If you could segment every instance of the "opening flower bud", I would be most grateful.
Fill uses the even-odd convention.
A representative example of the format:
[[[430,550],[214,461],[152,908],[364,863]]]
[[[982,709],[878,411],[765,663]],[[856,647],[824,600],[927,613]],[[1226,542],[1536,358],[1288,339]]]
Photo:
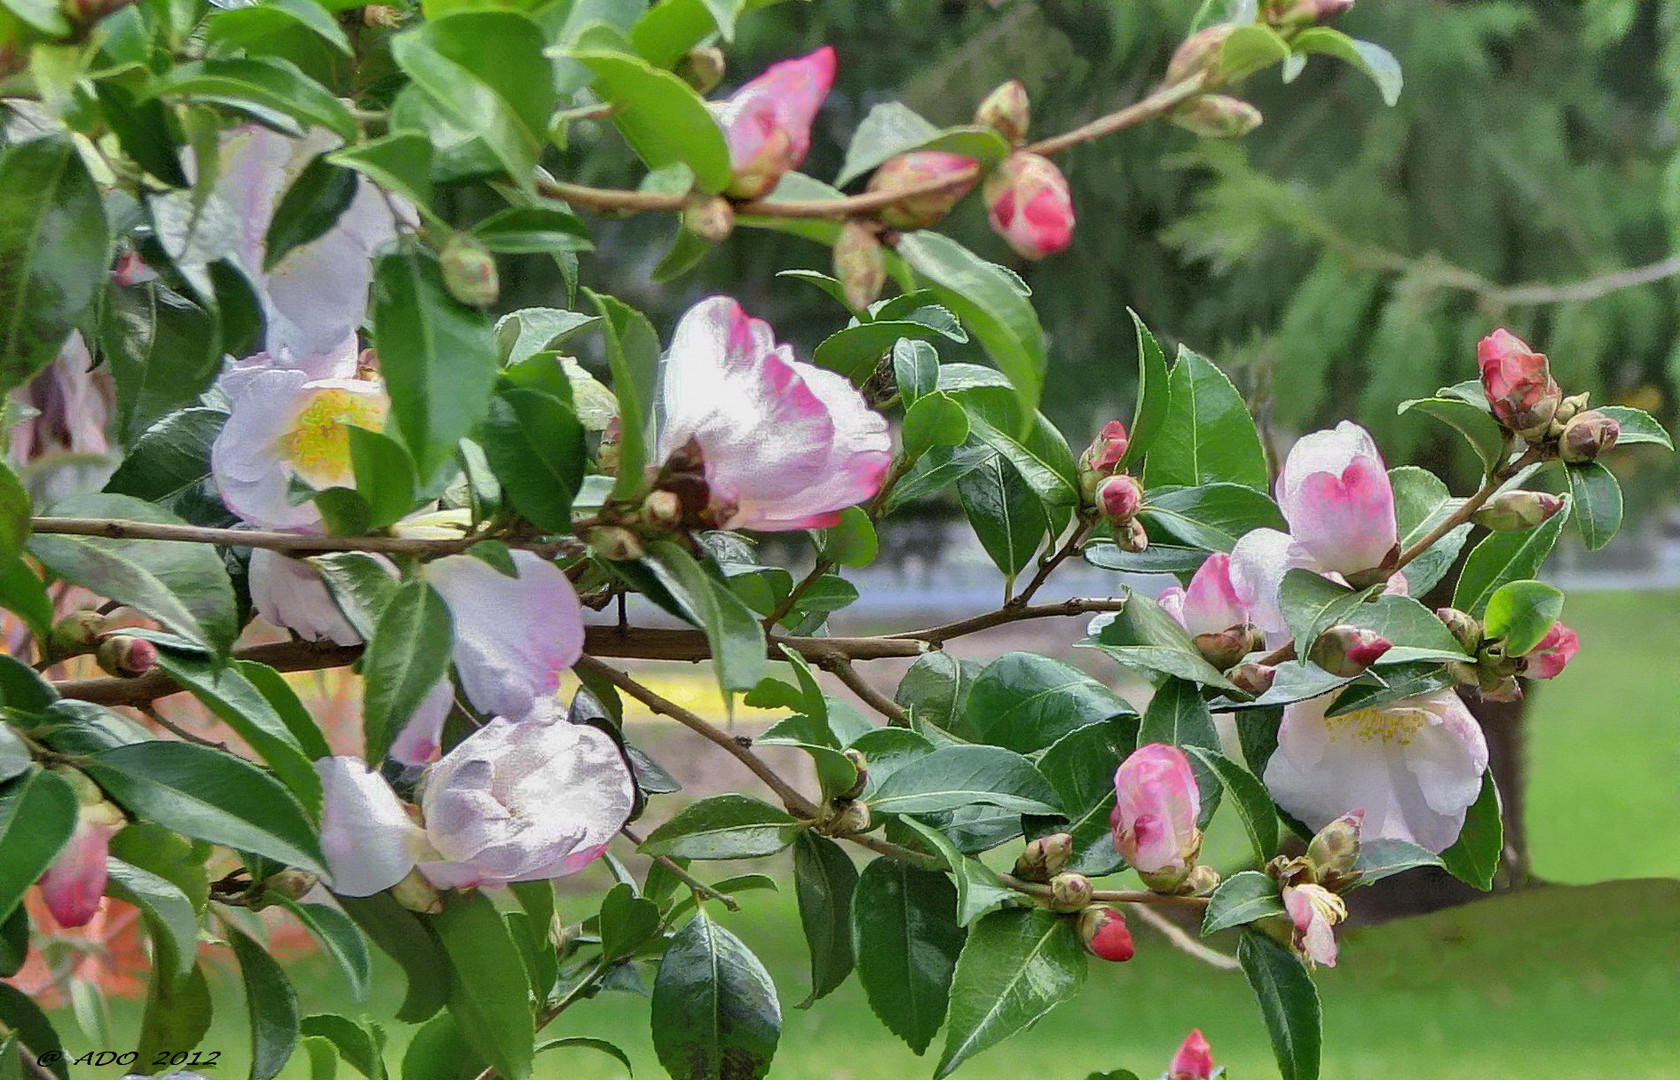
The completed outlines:
[[[1180,891],[1187,895],[1202,896],[1208,895],[1217,888],[1221,880],[1221,875],[1212,866],[1198,865],[1191,869],[1185,879]]]
[[[454,233],[449,237],[440,254],[440,262],[445,285],[450,295],[463,304],[476,307],[487,307],[495,303],[499,296],[499,278],[494,258],[482,242],[470,234]]]
[[[1281,30],[1300,29],[1325,23],[1332,20],[1353,6],[1356,0],[1267,0],[1264,9],[1265,22]]]
[[[1576,415],[1568,422],[1559,438],[1559,456],[1563,461],[1575,463],[1591,461],[1615,446],[1620,433],[1619,423],[1608,415],[1596,410],[1590,410]]]
[[[1203,85],[1210,87],[1216,84],[1214,77],[1225,41],[1236,29],[1236,23],[1224,23],[1208,27],[1192,35],[1179,45],[1169,62],[1164,81],[1166,85],[1174,85],[1198,74],[1207,74],[1210,80]]]
[[[1351,677],[1361,674],[1392,647],[1392,642],[1371,630],[1346,624],[1329,627],[1313,642],[1308,658],[1327,672],[1342,677]]]
[[[49,645],[52,656],[63,657],[84,654],[95,649],[100,639],[109,629],[109,618],[94,609],[81,609],[67,615],[52,626],[49,637]]]
[[[856,311],[864,311],[880,294],[885,286],[887,274],[883,248],[876,234],[869,226],[857,221],[847,221],[833,247],[833,263],[835,275],[842,282],[848,304]]]
[[[1113,475],[1118,468],[1129,446],[1129,433],[1124,423],[1117,419],[1107,423],[1088,447],[1082,453],[1077,467],[1083,481],[1087,476],[1095,479],[1088,494],[1094,499],[1095,489],[1100,480]]]
[[[1467,654],[1474,657],[1482,647],[1484,640],[1484,632],[1481,623],[1466,612],[1452,607],[1444,607],[1436,610],[1436,615],[1448,628]]]
[[[1511,491],[1495,497],[1472,515],[1472,522],[1494,531],[1524,531],[1535,527],[1556,514],[1565,503],[1559,495],[1534,491]]]
[[[1095,500],[1097,508],[1107,521],[1117,525],[1131,521],[1142,508],[1144,500],[1143,488],[1136,479],[1125,473],[1105,479],[1097,489]]]
[[[827,835],[838,837],[858,835],[869,831],[873,824],[870,810],[867,804],[860,801],[846,801],[836,806],[835,812],[822,829]]]
[[[1044,156],[1017,150],[989,175],[983,189],[992,227],[1023,259],[1036,260],[1064,250],[1071,242],[1075,221],[1069,185],[1057,167]]]
[[[654,490],[644,499],[641,510],[642,519],[649,527],[663,531],[673,530],[682,524],[683,512],[681,498],[674,492],[663,490]]]
[[[700,194],[690,195],[685,205],[682,217],[684,227],[708,243],[720,243],[731,235],[734,225],[735,217],[732,205],[721,196]]]
[[[266,879],[264,884],[267,889],[291,900],[297,900],[310,890],[319,880],[316,875],[297,868],[288,868]]]
[[[1087,906],[1079,915],[1078,930],[1088,952],[1099,958],[1113,962],[1127,962],[1134,956],[1134,943],[1123,915],[1115,908],[1105,905]]]
[[[722,81],[726,72],[726,59],[721,49],[714,47],[701,47],[692,50],[681,59],[673,71],[694,89],[697,94],[704,95],[716,88]]]
[[[1560,622],[1555,622],[1538,644],[1522,657],[1526,664],[1525,674],[1531,679],[1550,679],[1561,673],[1579,650],[1579,641],[1577,633]]]
[[[1090,904],[1094,888],[1089,878],[1077,873],[1060,873],[1051,878],[1049,883],[1050,893],[1048,906],[1055,911],[1069,913],[1082,910]]]
[[[879,220],[889,228],[908,231],[929,227],[945,217],[955,205],[973,189],[979,176],[974,160],[954,152],[930,151],[915,151],[892,158],[877,168],[866,189],[870,192],[910,190],[934,182],[967,174],[967,180],[957,180],[931,191],[908,195],[880,210]]]
[[[1047,882],[1060,873],[1069,860],[1073,852],[1074,841],[1070,834],[1062,832],[1049,834],[1028,842],[1021,856],[1017,859],[1012,872],[1015,877],[1032,882]]]
[[[1167,1080],[1210,1080],[1215,1074],[1215,1066],[1208,1041],[1200,1030],[1191,1031],[1180,1046],[1169,1065]]]
[[[1534,351],[1521,339],[1502,328],[1478,343],[1478,359],[1484,391],[1495,418],[1508,429],[1531,439],[1543,436],[1549,428],[1562,397],[1561,390],[1549,374],[1549,363],[1545,355]]]
[[[1114,530],[1116,543],[1124,551],[1135,554],[1146,550],[1149,542],[1147,533],[1141,522],[1134,519],[1121,525],[1116,525]]]
[[[617,526],[600,526],[590,530],[584,539],[596,553],[605,558],[616,561],[626,561],[640,558],[646,552],[639,538],[627,529]]]
[[[1250,133],[1263,123],[1263,116],[1258,108],[1242,100],[1225,95],[1201,95],[1186,102],[1171,113],[1170,118],[1172,123],[1203,138],[1236,138]]]
[[[1338,951],[1332,928],[1347,917],[1347,908],[1338,896],[1321,886],[1313,884],[1286,886],[1282,891],[1284,906],[1293,925],[1292,946],[1311,965],[1336,966]]]
[[[980,126],[990,127],[1012,143],[1018,143],[1026,138],[1030,125],[1030,104],[1025,86],[1021,81],[1012,79],[997,87],[982,102],[975,112],[975,123]]]
[[[1269,691],[1275,680],[1276,670],[1275,666],[1254,662],[1244,662],[1231,669],[1226,675],[1227,679],[1244,692],[1257,698]]]
[[[1309,844],[1306,857],[1311,864],[1318,883],[1336,892],[1342,891],[1354,883],[1361,874],[1354,869],[1361,847],[1361,832],[1365,811],[1361,808],[1337,818],[1318,832]]]
[[[853,784],[838,796],[843,799],[855,799],[861,796],[868,785],[869,778],[867,758],[863,752],[853,749],[848,749],[843,752],[848,761],[852,763],[856,771],[856,778]]]
[[[158,652],[155,644],[145,639],[123,635],[111,635],[103,638],[96,651],[96,660],[101,669],[112,675],[125,678],[134,678],[147,674],[157,666]]]
[[[1222,672],[1237,664],[1252,650],[1252,627],[1247,624],[1241,624],[1221,631],[1196,635],[1193,639],[1194,645],[1211,666]]]

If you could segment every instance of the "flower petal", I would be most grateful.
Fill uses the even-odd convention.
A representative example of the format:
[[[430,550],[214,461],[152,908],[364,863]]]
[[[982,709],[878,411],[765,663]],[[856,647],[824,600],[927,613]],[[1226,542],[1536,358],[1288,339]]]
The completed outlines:
[[[330,873],[331,891],[348,896],[368,896],[397,884],[414,868],[418,854],[424,849],[423,834],[385,780],[358,758],[330,757],[314,763],[322,780],[325,798],[321,830],[322,846]]]
[[[110,839],[120,826],[99,823],[83,816],[79,821],[68,844],[61,850],[39,882],[43,899],[60,927],[70,928],[86,926],[99,911],[107,880],[107,858]]]
[[[1325,571],[1352,573],[1379,566],[1398,540],[1393,493],[1382,458],[1368,431],[1346,420],[1333,429],[1304,436],[1291,449],[1278,480],[1277,499],[1294,539]]]
[[[1263,528],[1250,531],[1239,539],[1230,555],[1228,570],[1234,592],[1248,612],[1251,621],[1270,635],[1288,631],[1278,598],[1283,578],[1291,568],[1315,568],[1310,556],[1285,533]]]
[[[443,728],[454,703],[454,685],[446,675],[440,679],[408,719],[392,743],[389,752],[391,758],[405,765],[424,765],[436,760],[440,752]]]
[[[345,646],[360,644],[362,639],[344,616],[315,569],[307,563],[273,550],[253,549],[249,565],[249,587],[253,605],[258,613],[273,626],[291,630],[308,641],[326,641]]]

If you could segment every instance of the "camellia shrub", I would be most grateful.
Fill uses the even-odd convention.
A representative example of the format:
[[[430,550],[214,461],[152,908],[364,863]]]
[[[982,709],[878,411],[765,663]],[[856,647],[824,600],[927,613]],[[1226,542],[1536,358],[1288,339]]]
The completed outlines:
[[[651,983],[653,1047],[678,1080],[765,1075],[778,1048],[782,996],[758,960],[715,916],[763,876],[729,877],[728,860],[762,859],[790,874],[811,956],[807,1006],[855,975],[885,1027],[947,1074],[1078,993],[1090,963],[1131,960],[1133,919],[1204,955],[1192,935],[1230,934],[1286,1079],[1317,1077],[1321,1018],[1310,970],[1337,962],[1336,930],[1359,886],[1426,864],[1488,889],[1501,862],[1501,820],[1482,735],[1460,694],[1511,699],[1576,653],[1559,590],[1534,578],[1567,522],[1595,549],[1618,529],[1621,492],[1599,458],[1618,444],[1669,442],[1651,418],[1559,387],[1542,353],[1494,329],[1461,383],[1404,406],[1461,432],[1485,466],[1480,486],[1457,496],[1429,471],[1387,464],[1368,432],[1350,423],[1306,435],[1274,463],[1232,383],[1193,351],[1169,358],[1136,317],[1140,388],[1132,417],[1070,440],[1036,410],[1055,361],[1022,280],[936,232],[941,216],[973,192],[1012,251],[1028,260],[1063,251],[1077,228],[1058,153],[1132,125],[1164,118],[1210,138],[1243,135],[1262,118],[1231,92],[1252,72],[1322,56],[1364,67],[1392,98],[1400,73],[1385,51],[1326,26],[1347,0],[1251,0],[1190,34],[1148,96],[1076,130],[1031,140],[1029,101],[1010,83],[977,105],[974,124],[939,130],[898,103],[879,104],[858,127],[833,186],[798,171],[844,48],[787,58],[711,101],[744,0],[456,1],[410,8],[292,0],[214,7],[190,0],[6,2],[0,13],[0,362],[14,471],[0,471],[0,601],[21,627],[0,666],[0,972],[14,976],[46,930],[80,926],[119,900],[141,913],[150,958],[140,1043],[110,1059],[135,1074],[230,1065],[202,1045],[214,1010],[200,943],[225,945],[243,978],[253,1078],[272,1077],[298,1052],[331,1077],[338,1058],[370,1078],[522,1080],[553,1045],[622,1052],[598,1039],[545,1039],[544,1027],[582,999]],[[680,214],[682,230],[654,277],[673,279],[737,228],[785,230],[832,247],[834,273],[786,272],[835,299],[833,332],[805,360],[732,297],[701,299],[663,336],[633,307],[578,280],[598,214]],[[895,513],[951,490],[1005,584],[996,610],[866,638],[828,634]],[[385,1061],[388,1032],[349,1013],[304,1016],[269,934],[300,926],[342,970],[348,998],[369,999],[373,948],[402,966],[406,1057]],[[677,784],[620,726],[626,700],[687,726],[736,763],[752,791],[690,801],[650,831],[635,822]],[[1152,687],[1136,704],[1053,659],[1017,651],[980,668],[943,647],[986,628],[1072,614],[1093,617],[1084,643]],[[749,740],[659,695],[620,662],[709,660],[723,697],[782,714]],[[68,1079],[107,1061],[68,1059],[45,1011],[2,985],[0,1068]],[[577,124],[612,127],[648,170],[638,190],[588,188],[550,172]],[[360,675],[360,741],[341,754],[280,672],[353,666]],[[1039,601],[1044,584],[1070,558],[1171,582],[1165,592]],[[496,319],[499,255],[545,255],[569,307],[513,310]],[[580,924],[557,919],[554,881],[601,860],[618,881]],[[1201,861],[1202,831],[1219,811],[1239,819],[1253,850],[1239,867]],[[46,482],[44,458],[110,452],[121,460],[98,484]],[[801,576],[759,558],[757,536],[808,534],[815,567]],[[178,725],[151,702],[184,690],[221,722],[217,740]],[[1211,1076],[1213,1052],[1194,1031],[1168,1069],[1176,1080]],[[856,670],[883,657],[915,661],[890,699]],[[772,769],[759,746],[803,750],[810,780]],[[865,707],[826,695],[817,671],[833,674]],[[1422,604],[1456,567],[1450,608]],[[635,626],[653,608],[689,628]],[[941,359],[969,342],[989,365]]]

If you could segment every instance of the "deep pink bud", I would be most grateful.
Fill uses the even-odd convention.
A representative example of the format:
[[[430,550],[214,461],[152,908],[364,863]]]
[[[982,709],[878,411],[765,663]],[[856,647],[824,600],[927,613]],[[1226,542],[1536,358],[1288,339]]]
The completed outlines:
[[[1268,23],[1281,29],[1297,29],[1321,24],[1330,21],[1353,6],[1356,0],[1268,0],[1264,9],[1265,18]]]
[[[1106,424],[1080,457],[1079,469],[1101,473],[1105,476],[1112,475],[1124,457],[1129,446],[1129,432],[1121,420],[1112,420]]]
[[[809,150],[812,124],[832,84],[836,67],[834,49],[826,46],[807,55],[773,64],[765,73],[744,85],[726,101],[712,107],[728,144],[736,178],[728,193],[743,198],[758,198],[771,192],[784,174],[802,164]]]
[[[1507,428],[1525,436],[1537,436],[1543,434],[1553,418],[1561,398],[1561,390],[1549,374],[1549,363],[1545,355],[1534,351],[1521,339],[1501,327],[1478,344],[1478,358],[1483,388],[1496,419]]]
[[[1201,1031],[1197,1028],[1189,1033],[1174,1056],[1168,1070],[1168,1080],[1210,1080],[1215,1068],[1209,1043]]]
[[[107,881],[107,858],[110,838],[121,828],[124,820],[119,810],[100,796],[98,802],[81,805],[76,828],[69,842],[54,860],[39,882],[43,898],[56,921],[65,928],[87,925],[98,911]]]
[[[1561,622],[1555,622],[1538,644],[1523,657],[1527,661],[1526,676],[1535,679],[1550,679],[1561,673],[1579,650],[1578,634]]]
[[[939,221],[975,186],[979,174],[973,159],[954,153],[932,150],[911,152],[889,159],[876,170],[866,189],[871,192],[908,190],[932,182],[968,173],[968,178],[928,192],[909,195],[881,210],[879,220],[888,227],[901,230],[912,230],[925,228]]]
[[[1088,952],[1097,957],[1112,962],[1127,962],[1135,955],[1134,943],[1123,915],[1117,910],[1104,904],[1085,908],[1079,919],[1079,930]]]
[[[1186,875],[1199,852],[1201,837],[1197,824],[1201,808],[1199,793],[1190,763],[1181,749],[1156,742],[1139,748],[1121,764],[1115,775],[1117,802],[1110,819],[1118,852],[1133,868],[1146,875]]]
[[[1039,259],[1066,249],[1071,241],[1075,220],[1069,187],[1061,172],[1046,157],[1018,150],[996,168],[986,181],[984,192],[992,227],[1021,256],[1028,259]]]
[[[1344,677],[1350,677],[1363,673],[1392,647],[1392,642],[1371,630],[1342,623],[1325,630],[1312,644],[1309,659],[1327,672]]]
[[[1125,473],[1105,479],[1097,489],[1096,504],[1106,520],[1112,523],[1130,522],[1143,506],[1144,496],[1142,488],[1136,479]]]

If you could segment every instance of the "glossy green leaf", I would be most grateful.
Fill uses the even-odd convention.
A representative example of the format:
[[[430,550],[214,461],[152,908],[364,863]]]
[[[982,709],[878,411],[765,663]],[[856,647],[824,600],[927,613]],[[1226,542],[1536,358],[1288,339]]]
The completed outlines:
[[[1215,774],[1237,811],[1254,852],[1257,866],[1267,864],[1277,852],[1279,840],[1278,820],[1271,797],[1258,777],[1240,765],[1211,748],[1190,745],[1187,749],[1193,761],[1199,762]]]
[[[1217,749],[1219,742],[1211,712],[1196,683],[1177,678],[1166,681],[1158,688],[1143,714],[1138,734],[1138,744],[1162,743],[1173,746]]]
[[[917,869],[890,858],[879,858],[867,865],[860,876],[852,901],[852,946],[859,978],[871,1007],[883,1024],[921,1055],[945,1019],[952,977],[966,934],[956,921],[957,892],[946,875]]]
[[[938,150],[967,156],[988,167],[1008,156],[1011,148],[1005,139],[990,129],[977,126],[939,129],[900,102],[884,102],[874,106],[858,125],[849,144],[841,171],[834,181],[835,187],[843,187],[893,157],[916,150]]]
[[[1000,454],[993,452],[974,468],[956,480],[959,500],[984,549],[1005,576],[1012,579],[1027,567],[1049,531],[1049,525],[1042,503],[1018,471]]]
[[[966,716],[966,704],[974,682],[982,668],[977,661],[959,658],[944,650],[937,650],[919,657],[904,674],[894,694],[894,701],[911,712],[914,723],[929,723],[946,730],[955,730]]]
[[[1403,78],[1400,64],[1388,50],[1372,42],[1350,38],[1346,35],[1328,27],[1309,27],[1296,35],[1292,43],[1294,50],[1299,54],[1320,53],[1335,56],[1348,62],[1368,75],[1376,85],[1385,104],[1391,107],[1397,103],[1403,87]]]
[[[330,231],[357,195],[361,185],[356,173],[331,162],[325,155],[312,159],[290,184],[276,206],[264,242],[264,270],[272,270],[293,250],[315,241]],[[254,12],[273,9],[273,3],[242,10]],[[297,0],[301,6],[309,0]]]
[[[1620,427],[1616,446],[1626,446],[1640,444],[1655,444],[1670,450],[1674,449],[1672,439],[1666,429],[1645,411],[1625,406],[1604,405],[1596,407],[1596,410],[1616,420]]]
[[[1355,865],[1361,876],[1355,885],[1368,885],[1408,869],[1423,866],[1442,866],[1441,857],[1418,845],[1406,841],[1384,838],[1363,841]]]
[[[1115,802],[1114,774],[1119,763],[1132,753],[1138,744],[1138,716],[1128,713],[1106,721],[1080,727],[1059,739],[1039,758],[1038,767],[1056,791],[1067,819],[1028,819],[1028,836],[1037,836],[1053,832],[1066,832],[1072,836],[1075,849],[1065,869],[1092,877],[1105,875],[1120,869],[1121,861],[1113,841],[1110,818]]]
[[[1211,551],[1231,551],[1242,535],[1256,528],[1284,529],[1286,524],[1273,500],[1262,491],[1239,484],[1217,483],[1188,488],[1161,488],[1148,491],[1141,519],[1149,530],[1152,542],[1157,536],[1170,542],[1175,540]]]
[[[615,298],[585,291],[601,314],[613,391],[617,397],[621,422],[618,475],[612,489],[612,498],[627,499],[641,495],[644,483],[643,470],[650,462],[653,451],[651,427],[658,374],[660,350],[658,339],[646,317]]]
[[[1476,616],[1483,615],[1493,594],[1503,585],[1511,581],[1535,578],[1574,509],[1572,502],[1535,528],[1521,532],[1496,532],[1488,536],[1473,549],[1466,560],[1455,589],[1452,606]]]
[[[593,248],[587,226],[569,210],[557,205],[510,206],[486,217],[473,226],[472,233],[492,252],[513,254],[539,254],[566,251],[584,251]]]
[[[230,414],[219,409],[192,407],[171,412],[155,422],[130,444],[127,455],[105,486],[105,492],[126,495],[167,506],[174,499],[197,492],[211,475],[210,456],[212,446]],[[115,359],[108,356],[108,364],[117,365]],[[107,313],[112,301],[107,299]]]
[[[688,805],[647,837],[641,848],[648,854],[697,859],[751,858],[772,855],[787,847],[802,830],[798,820],[784,811],[754,798],[736,794],[725,794],[702,799]]]
[[[433,1017],[417,1030],[404,1055],[401,1070],[401,1080],[468,1080],[479,1075],[486,1066],[484,1058],[475,1051],[450,1013],[443,1013]]]
[[[740,941],[701,910],[674,936],[660,963],[652,997],[652,1035],[657,1058],[674,1080],[757,1080],[768,1072],[780,1038],[781,1014],[773,982],[757,957]]]
[[[869,800],[876,813],[922,814],[953,810],[976,804],[995,806],[1014,814],[1057,814],[1061,809],[1055,791],[1029,760],[1014,752],[993,746],[949,746],[908,763],[883,781]]]
[[[767,661],[765,638],[758,617],[722,582],[707,573],[686,551],[670,540],[648,544],[646,564],[680,601],[707,636],[716,677],[726,699],[756,686],[762,677]]]
[[[1507,583],[1494,592],[1488,603],[1483,619],[1484,631],[1488,637],[1504,639],[1505,655],[1522,657],[1535,647],[1562,615],[1565,598],[1561,589],[1539,581],[1521,580]]]
[[[859,875],[851,859],[836,842],[807,831],[799,834],[794,845],[795,886],[801,922],[810,955],[812,991],[797,1007],[806,1008],[844,983],[854,966],[850,933],[852,899]]]
[[[1137,394],[1132,423],[1129,428],[1130,441],[1120,464],[1125,466],[1145,456],[1162,433],[1169,414],[1171,398],[1171,377],[1164,354],[1155,338],[1136,312],[1127,309],[1135,325],[1138,359]]]
[[[1223,371],[1201,356],[1182,347],[1169,379],[1168,410],[1161,431],[1145,460],[1143,479],[1147,488],[1225,483],[1239,484],[1266,493],[1270,484],[1264,449],[1246,403]]]
[[[967,723],[981,741],[1026,754],[1042,750],[1077,728],[1115,718],[1137,716],[1127,702],[1098,681],[1065,664],[1032,653],[1011,652],[990,663],[974,680],[966,704]]]
[[[214,312],[156,282],[110,289],[101,315],[100,345],[118,389],[120,431],[124,442],[132,442],[165,417],[190,404],[209,386],[220,368],[219,320]]]
[[[1463,829],[1457,841],[1440,854],[1442,865],[1457,878],[1483,891],[1490,890],[1503,861],[1504,839],[1501,800],[1491,772],[1484,772],[1480,795],[1468,810]]]
[[[369,1080],[385,1080],[384,1062],[382,1057],[383,1036],[378,1037],[365,1025],[338,1014],[324,1013],[305,1016],[299,1027],[306,1039],[318,1039],[326,1041],[332,1048],[335,1057],[341,1058]]]
[[[1481,460],[1484,472],[1490,473],[1502,463],[1507,452],[1504,440],[1504,434],[1497,421],[1484,409],[1455,398],[1436,397],[1410,400],[1401,403],[1397,410],[1402,414],[1415,411],[1436,419],[1459,431]]]
[[[935,342],[946,340],[965,341],[967,336],[958,329],[954,332],[907,320],[888,320],[862,323],[839,330],[822,341],[813,352],[813,362],[847,378],[855,384],[860,384],[870,377],[878,364],[892,352],[898,342],[908,340]]]
[[[1608,544],[1620,529],[1623,517],[1623,497],[1620,482],[1603,464],[1594,461],[1564,466],[1570,490],[1573,521],[1587,551],[1596,551]]]
[[[328,128],[348,141],[356,138],[356,124],[346,106],[330,91],[291,62],[277,57],[267,56],[258,58],[210,59],[182,63],[152,82],[148,92],[155,97],[178,97],[231,107],[268,124],[292,127],[296,136],[312,125]]]
[[[401,585],[382,610],[363,658],[363,720],[366,761],[383,761],[400,732],[441,678],[447,675],[453,644],[453,620],[444,599],[428,584],[416,578]]]
[[[939,446],[949,447],[961,445],[970,435],[970,422],[967,414],[953,398],[943,392],[932,392],[917,398],[906,410],[901,435],[904,456],[910,459],[918,458],[932,448]]]
[[[421,918],[403,907],[386,892],[369,897],[337,897],[338,903],[374,944],[402,967],[407,981],[407,994],[395,1013],[398,1020],[410,1023],[419,1023],[436,1014],[447,1002],[452,986],[446,955],[439,941]]]
[[[1269,26],[1257,24],[1237,27],[1225,41],[1219,53],[1218,72],[1231,79],[1240,79],[1286,59],[1290,53],[1290,46],[1280,34]]]
[[[0,724],[0,783],[4,783],[27,772],[33,763],[33,757],[28,747],[11,727]]]
[[[276,35],[301,28],[314,34],[345,56],[350,56],[352,52],[348,39],[328,9],[313,0],[265,0],[260,4],[242,8],[220,10],[207,23],[206,42],[220,49],[251,48]]]
[[[1323,631],[1333,625],[1347,622],[1373,590],[1355,590],[1308,570],[1298,568],[1287,571],[1279,590],[1279,604],[1291,636],[1309,649]]]
[[[53,603],[41,579],[24,559],[15,557],[10,559],[0,559],[0,607],[20,617],[39,641],[46,641],[55,617]]]
[[[507,498],[522,515],[539,527],[553,532],[570,532],[572,500],[582,482],[586,457],[584,430],[570,404],[548,394],[529,389],[511,389],[493,399],[479,438]]]
[[[186,977],[172,978],[163,969],[154,967],[143,1014],[136,1052],[140,1060],[153,1061],[161,1054],[168,1056],[197,1047],[209,1032],[213,1010],[211,993],[202,968],[195,963]]]
[[[228,941],[239,964],[245,995],[252,1045],[251,1080],[266,1080],[277,1075],[289,1059],[299,1040],[300,1013],[296,993],[285,973],[265,947],[238,930],[229,928]]]
[[[1069,508],[1079,503],[1078,482],[1071,453],[1066,452],[1065,444],[1050,449],[1049,456],[1041,452],[1047,448],[1042,442],[1037,447],[1011,437],[974,409],[969,408],[968,418],[973,440],[989,447],[1002,456],[1047,508]],[[1050,518],[1052,529],[1059,529],[1067,514],[1065,509]]]
[[[1230,928],[1285,914],[1277,881],[1266,874],[1253,870],[1245,870],[1224,879],[1209,898],[1200,933],[1205,936]]]
[[[431,921],[447,955],[456,980],[449,998],[449,1010],[472,1047],[508,1080],[529,1080],[534,1052],[533,1020],[524,963],[504,921],[488,898],[477,892],[451,893],[442,912]]]
[[[28,996],[10,984],[0,983],[0,1020],[32,1054],[50,1057],[48,1063],[42,1064],[39,1056],[35,1060],[50,1074],[66,1080],[70,1077],[59,1037],[50,1020]]]
[[[63,777],[39,768],[32,768],[0,788],[0,919],[6,918],[21,901],[25,891],[37,881],[72,836],[78,820],[78,807],[75,791]]]
[[[1432,473],[1414,466],[1402,466],[1389,470],[1394,495],[1400,547],[1404,550],[1419,542],[1461,505],[1463,500],[1454,498],[1444,482]],[[1466,524],[1453,529],[1403,568],[1409,594],[1422,597],[1446,576],[1473,529]]]
[[[822,532],[821,553],[826,559],[843,567],[860,568],[873,562],[879,550],[879,544],[874,523],[863,508],[854,506],[841,511],[841,521]]]
[[[1049,911],[1035,908],[997,911],[983,918],[968,933],[950,991],[949,1027],[944,1050],[934,1076],[944,1078],[969,1058],[1036,1023],[1058,1005],[1077,994],[1084,982],[1088,960],[1073,920]]]
[[[595,72],[593,87],[602,99],[616,106],[611,118],[623,136],[651,170],[679,162],[692,169],[702,191],[721,192],[730,186],[734,174],[723,132],[693,88],[668,71],[656,68],[637,57],[616,53],[584,51],[572,54]]]
[[[282,904],[310,933],[334,961],[345,980],[354,1001],[363,1002],[367,1000],[372,978],[371,959],[365,938],[352,920],[337,908],[322,904],[282,900]]]
[[[381,433],[351,425],[345,428],[355,479],[355,494],[366,503],[369,529],[384,529],[407,516],[420,500],[418,493],[419,485],[414,459],[399,441]]]
[[[360,172],[381,187],[407,199],[418,207],[428,207],[432,200],[431,168],[433,151],[431,142],[424,134],[413,131],[397,131],[376,139],[342,148],[328,155],[328,160],[337,165]]]
[[[399,583],[381,559],[364,552],[337,552],[310,557],[307,561],[319,573],[339,608],[351,625],[364,640],[371,640],[376,632],[378,617],[398,589]]]

